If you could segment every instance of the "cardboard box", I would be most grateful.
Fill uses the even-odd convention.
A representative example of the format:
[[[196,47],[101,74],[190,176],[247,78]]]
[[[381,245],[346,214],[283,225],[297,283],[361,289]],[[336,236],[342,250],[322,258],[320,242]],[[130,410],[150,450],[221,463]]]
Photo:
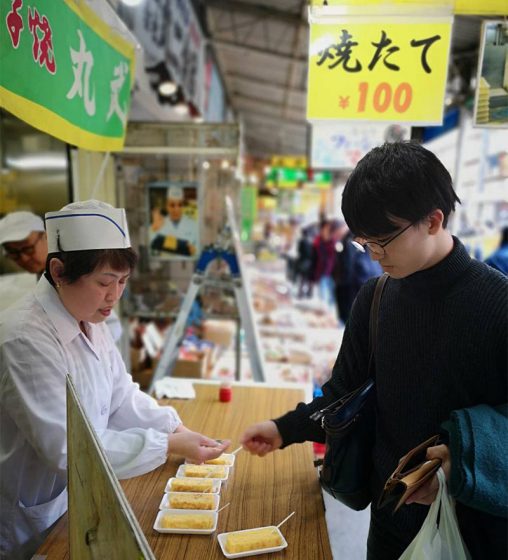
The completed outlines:
[[[209,353],[207,348],[206,350],[198,352],[193,357],[184,357],[180,356],[176,361],[175,365],[171,374],[174,377],[197,378],[202,378],[207,376],[208,366]]]
[[[203,326],[203,339],[210,341],[217,345],[227,348],[231,345],[234,336],[236,332],[236,324],[234,321],[226,320],[205,320]]]

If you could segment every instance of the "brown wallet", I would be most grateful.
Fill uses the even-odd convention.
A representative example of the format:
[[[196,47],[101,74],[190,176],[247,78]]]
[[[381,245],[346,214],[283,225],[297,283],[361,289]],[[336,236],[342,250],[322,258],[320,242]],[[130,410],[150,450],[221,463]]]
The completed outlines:
[[[398,466],[386,482],[382,493],[378,501],[378,508],[384,507],[390,503],[397,501],[393,514],[404,504],[408,497],[431,478],[441,466],[441,459],[426,460],[426,453],[427,448],[438,444],[439,436],[436,435],[425,441],[410,451],[399,460]]]

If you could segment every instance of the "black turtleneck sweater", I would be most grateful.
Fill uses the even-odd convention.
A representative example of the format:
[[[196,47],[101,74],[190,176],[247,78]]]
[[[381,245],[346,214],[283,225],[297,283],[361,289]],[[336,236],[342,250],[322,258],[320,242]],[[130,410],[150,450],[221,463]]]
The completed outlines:
[[[507,402],[508,386],[508,279],[487,265],[471,259],[460,241],[454,237],[454,248],[448,256],[436,265],[403,279],[388,279],[381,301],[375,371],[377,408],[376,441],[373,453],[375,472],[373,504],[377,501],[384,482],[397,466],[399,458],[422,441],[439,432],[441,423],[449,418],[451,411],[480,404],[497,405]],[[376,278],[364,285],[357,298],[345,330],[342,345],[330,379],[323,387],[324,396],[306,404],[300,403],[298,407],[275,421],[285,445],[306,441],[324,441],[324,432],[308,417],[315,411],[360,385],[367,377],[369,314]],[[410,505],[385,518],[395,532],[407,536],[409,542],[420,528],[427,511],[426,506]]]

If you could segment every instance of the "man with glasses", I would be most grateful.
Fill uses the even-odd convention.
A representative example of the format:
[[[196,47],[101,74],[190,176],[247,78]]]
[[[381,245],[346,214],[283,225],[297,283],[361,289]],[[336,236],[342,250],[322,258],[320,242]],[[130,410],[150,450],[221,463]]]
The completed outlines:
[[[39,216],[27,211],[19,211],[10,213],[0,220],[0,243],[3,247],[4,254],[19,266],[28,272],[40,275],[44,270],[46,264],[47,250],[47,243],[43,220]]]
[[[6,260],[4,260],[5,274],[0,275],[0,310],[7,308],[34,288],[37,280],[44,271],[47,253],[47,243],[43,219],[29,211],[16,211],[8,214],[0,220],[0,244],[2,253]],[[15,266],[10,267],[8,261],[12,262]],[[22,268],[25,272],[19,272]]]
[[[406,453],[435,434],[441,434],[443,442],[427,449],[427,458],[441,458],[450,493],[455,499],[459,528],[473,559],[507,558],[508,546],[508,440],[507,398],[508,388],[508,279],[499,272],[471,258],[459,239],[450,234],[446,224],[459,199],[454,191],[450,175],[434,154],[414,142],[401,142],[376,147],[360,161],[348,179],[343,192],[342,213],[360,248],[367,251],[389,276],[380,305],[375,361],[376,413],[375,443],[372,452],[373,465],[371,519],[367,548],[368,560],[397,560],[420,529],[438,490],[437,474],[415,492],[396,513],[377,505],[385,482]],[[253,454],[263,455],[293,443],[325,440],[321,426],[309,418],[314,413],[361,385],[367,380],[369,316],[376,280],[371,279],[362,287],[355,301],[343,337],[341,348],[329,382],[323,386],[323,395],[277,419],[250,426],[242,437],[243,446]]]

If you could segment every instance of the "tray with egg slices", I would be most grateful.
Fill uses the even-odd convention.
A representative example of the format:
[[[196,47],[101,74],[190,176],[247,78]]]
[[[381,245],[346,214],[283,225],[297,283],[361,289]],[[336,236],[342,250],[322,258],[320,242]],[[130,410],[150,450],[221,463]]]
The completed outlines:
[[[213,479],[221,481],[226,481],[229,476],[229,467],[222,465],[208,465],[202,464],[198,465],[190,464],[183,464],[179,466],[176,475],[177,478],[183,477],[190,478]]]
[[[234,466],[236,455],[232,453],[223,453],[218,457],[214,459],[208,460],[203,463],[203,465],[217,465],[221,466],[222,465],[231,468]],[[191,461],[186,460],[185,464],[196,464]]]
[[[205,493],[219,494],[221,487],[221,481],[216,479],[210,478],[182,477],[173,477],[169,479],[164,492],[182,492]]]
[[[216,529],[218,516],[217,511],[193,510],[171,509],[163,509],[158,512],[153,529],[161,533],[206,535],[213,533]]]
[[[165,493],[160,504],[159,509],[184,509],[217,511],[220,500],[220,495],[212,493],[177,492],[168,492],[170,493]]]
[[[268,526],[251,529],[224,533],[222,533],[217,536],[220,547],[225,557],[229,559],[232,559],[281,551],[289,545],[278,527],[274,526]]]

